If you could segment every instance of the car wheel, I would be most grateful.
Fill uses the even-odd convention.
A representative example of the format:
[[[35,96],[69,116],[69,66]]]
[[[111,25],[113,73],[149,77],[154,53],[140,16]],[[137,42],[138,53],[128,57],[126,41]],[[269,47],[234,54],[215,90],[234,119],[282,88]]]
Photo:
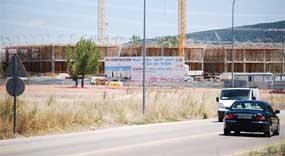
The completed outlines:
[[[264,132],[266,138],[267,137],[271,137],[272,135],[272,126],[270,125],[268,129],[269,130]]]
[[[274,133],[274,135],[277,135],[277,137],[280,133],[280,126],[278,125]]]
[[[240,131],[234,131],[235,136],[236,135],[240,135]]]
[[[231,131],[227,129],[224,129],[224,135],[230,135],[230,133]]]

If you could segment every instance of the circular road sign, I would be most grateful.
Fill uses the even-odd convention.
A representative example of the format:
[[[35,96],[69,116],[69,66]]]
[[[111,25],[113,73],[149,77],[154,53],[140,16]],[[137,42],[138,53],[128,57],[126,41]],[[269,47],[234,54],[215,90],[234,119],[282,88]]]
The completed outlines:
[[[13,96],[17,96],[21,95],[24,91],[25,89],[25,85],[23,81],[24,80],[22,80],[19,78],[11,78],[7,81],[6,85],[6,89],[9,95]],[[15,88],[15,93],[14,91]]]

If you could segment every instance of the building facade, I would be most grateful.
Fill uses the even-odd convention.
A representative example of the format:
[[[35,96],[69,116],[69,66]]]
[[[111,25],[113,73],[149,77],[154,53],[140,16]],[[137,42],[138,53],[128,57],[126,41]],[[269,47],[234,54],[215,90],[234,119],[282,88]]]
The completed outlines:
[[[21,59],[26,69],[30,74],[49,73],[62,73],[67,72],[67,66],[65,58],[65,48],[70,45],[27,45],[25,46],[17,46],[5,47],[5,63],[7,64],[12,53],[17,53]],[[234,50],[234,72],[271,72],[277,74],[281,74],[285,73],[285,55],[284,48],[278,47],[268,47],[264,46],[260,47],[236,47]],[[213,75],[225,72],[231,72],[232,60],[232,49],[228,47],[218,47],[196,46],[185,48],[185,64],[189,65],[190,70],[199,70]],[[104,57],[110,57],[142,56],[142,48],[139,46],[130,46],[126,47],[120,46],[99,46],[101,54],[101,60],[100,73],[104,74]],[[174,47],[147,47],[147,56],[179,56],[178,52],[178,48]]]

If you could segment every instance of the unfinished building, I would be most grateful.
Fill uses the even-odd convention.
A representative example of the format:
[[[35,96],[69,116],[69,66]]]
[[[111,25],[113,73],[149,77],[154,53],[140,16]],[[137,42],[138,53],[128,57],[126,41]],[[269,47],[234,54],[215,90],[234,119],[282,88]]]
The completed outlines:
[[[67,66],[65,58],[65,48],[69,45],[27,45],[25,46],[13,46],[4,48],[5,50],[5,63],[9,62],[10,54],[17,52],[27,70],[31,74],[54,73],[60,73],[67,72]],[[275,74],[281,74],[285,73],[285,55],[284,48],[276,46],[277,47],[271,47],[263,46],[261,47],[236,47],[234,50],[234,72],[271,72]],[[228,47],[192,46],[184,49],[185,64],[189,64],[190,70],[200,70],[210,74],[220,74],[224,72],[231,72],[232,54],[232,49]],[[130,46],[126,47],[118,46],[99,46],[101,53],[101,60],[100,73],[104,74],[104,57],[106,56],[110,57],[115,56],[125,57],[126,56],[142,56],[142,48],[139,46]],[[153,46],[151,47],[147,47],[147,56],[179,56],[179,48],[175,47],[159,47]]]

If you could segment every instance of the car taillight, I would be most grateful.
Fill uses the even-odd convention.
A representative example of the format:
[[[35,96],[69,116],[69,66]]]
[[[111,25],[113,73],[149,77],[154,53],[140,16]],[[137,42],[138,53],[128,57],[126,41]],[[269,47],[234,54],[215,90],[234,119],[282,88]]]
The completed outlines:
[[[232,114],[227,114],[225,117],[225,119],[234,119],[234,115]]]
[[[266,118],[262,115],[259,114],[256,116],[256,120],[259,121],[264,121],[265,119]]]

